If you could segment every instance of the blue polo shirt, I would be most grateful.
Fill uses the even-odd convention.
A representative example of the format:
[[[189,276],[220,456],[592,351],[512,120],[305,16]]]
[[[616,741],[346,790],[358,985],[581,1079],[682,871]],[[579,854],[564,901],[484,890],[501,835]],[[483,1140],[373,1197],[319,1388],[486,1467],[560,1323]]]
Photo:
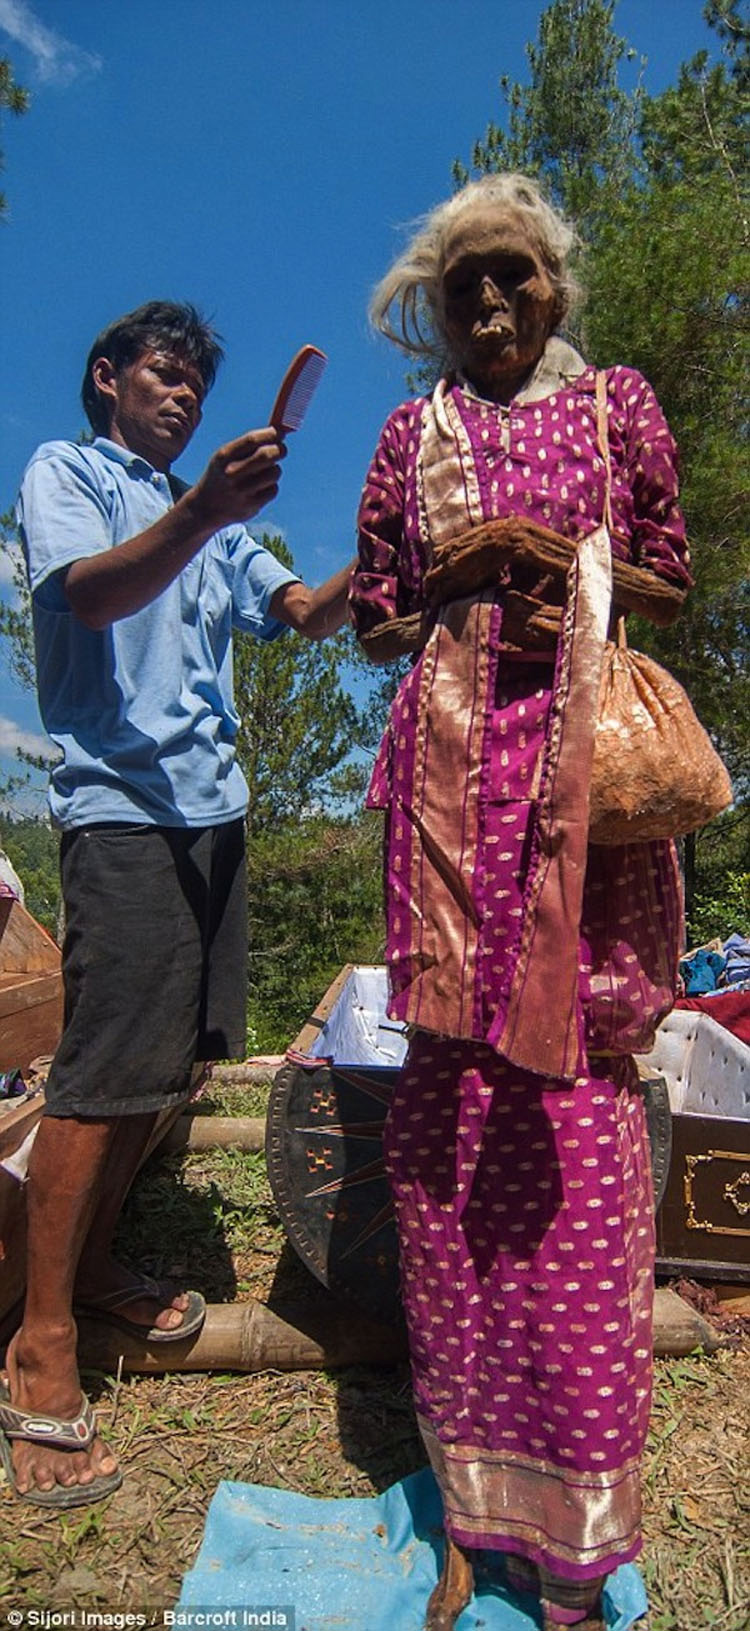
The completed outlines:
[[[141,457],[99,437],[89,448],[61,441],[42,444],[25,471],[17,510],[32,594],[38,692],[42,721],[63,756],[51,772],[50,807],[55,823],[65,829],[102,821],[132,821],[178,827],[225,823],[245,813],[248,787],[234,755],[239,721],[233,697],[232,629],[240,629],[268,641],[285,627],[267,613],[278,587],[298,580],[240,525],[227,526],[207,541],[176,579],[144,609],[95,632],[76,619],[65,594],[60,573],[75,560],[107,550],[150,527],[173,504],[167,478]]]

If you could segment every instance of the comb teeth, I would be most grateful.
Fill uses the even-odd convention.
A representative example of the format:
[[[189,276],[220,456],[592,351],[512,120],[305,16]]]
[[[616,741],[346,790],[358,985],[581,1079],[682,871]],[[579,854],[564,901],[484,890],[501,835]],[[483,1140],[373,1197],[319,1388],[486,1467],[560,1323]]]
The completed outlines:
[[[319,383],[327,363],[327,357],[314,346],[305,346],[294,358],[282,382],[271,416],[270,422],[283,432],[297,430],[302,423],[313,395]]]
[[[323,374],[326,364],[326,358],[313,354],[303,365],[292,386],[283,411],[282,420],[283,428],[291,430],[298,429],[307,411],[310,402]]]

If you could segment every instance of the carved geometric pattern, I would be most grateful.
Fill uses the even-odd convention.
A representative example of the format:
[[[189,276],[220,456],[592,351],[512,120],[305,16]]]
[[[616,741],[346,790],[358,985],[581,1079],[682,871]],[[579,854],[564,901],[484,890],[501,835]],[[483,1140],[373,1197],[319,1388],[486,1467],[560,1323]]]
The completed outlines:
[[[396,1230],[382,1150],[383,1126],[399,1072],[396,1068],[354,1069],[327,1064],[314,1068],[287,1062],[276,1075],[269,1100],[266,1148],[269,1179],[284,1227],[293,1245],[312,1272],[335,1293],[352,1300],[375,1318],[395,1320],[399,1310]]]

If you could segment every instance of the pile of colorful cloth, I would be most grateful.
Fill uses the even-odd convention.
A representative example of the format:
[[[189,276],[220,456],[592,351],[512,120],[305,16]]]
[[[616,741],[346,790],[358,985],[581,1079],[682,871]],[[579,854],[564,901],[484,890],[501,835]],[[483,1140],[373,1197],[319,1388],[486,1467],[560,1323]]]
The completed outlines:
[[[676,1007],[705,1013],[750,1046],[750,940],[735,931],[724,941],[716,940],[687,954],[680,962],[680,973],[686,993],[677,1000]]]
[[[27,1092],[26,1084],[19,1069],[11,1069],[0,1072],[0,1100],[4,1101],[18,1098]]]

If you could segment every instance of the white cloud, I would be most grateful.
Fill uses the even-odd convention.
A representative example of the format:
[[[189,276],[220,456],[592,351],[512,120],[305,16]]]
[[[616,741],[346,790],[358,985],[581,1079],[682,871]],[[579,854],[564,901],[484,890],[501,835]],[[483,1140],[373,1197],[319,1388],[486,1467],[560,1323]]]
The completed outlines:
[[[0,715],[0,755],[15,757],[17,747],[26,753],[51,759],[57,751],[48,737],[43,734],[23,729],[17,723],[6,716]]]
[[[80,77],[101,71],[102,58],[69,41],[37,18],[25,0],[0,0],[0,29],[29,51],[34,59],[38,79],[43,83],[67,86]]]
[[[8,607],[19,610],[22,604],[16,573],[22,562],[22,553],[19,545],[11,538],[3,537],[0,543],[0,600]]]

